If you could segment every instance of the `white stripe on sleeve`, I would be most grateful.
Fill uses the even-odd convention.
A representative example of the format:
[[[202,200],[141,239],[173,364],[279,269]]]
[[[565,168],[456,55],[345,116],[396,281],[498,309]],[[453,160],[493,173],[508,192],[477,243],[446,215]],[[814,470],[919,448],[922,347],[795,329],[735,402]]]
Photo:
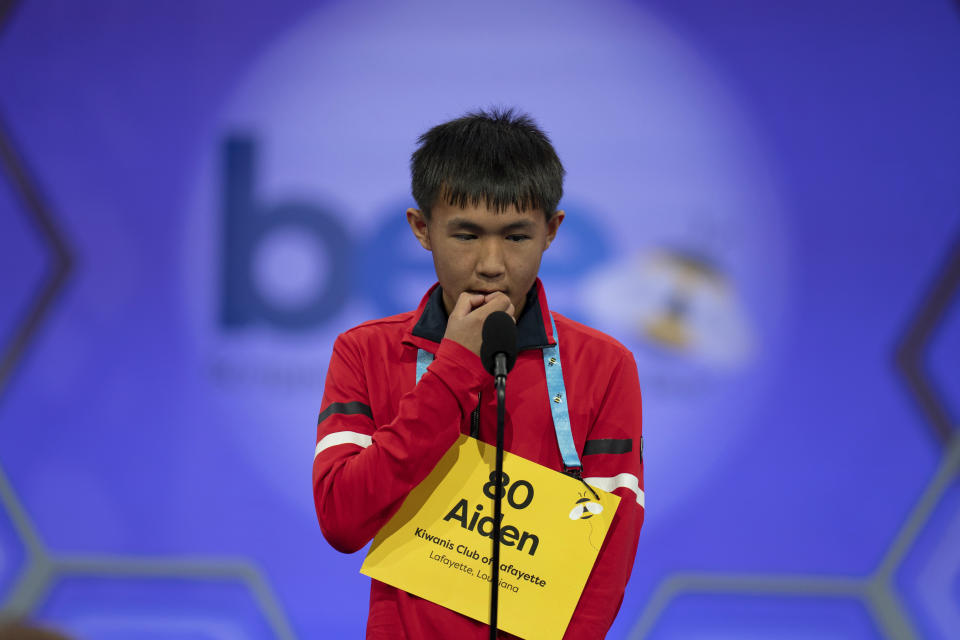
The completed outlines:
[[[645,508],[645,495],[643,490],[639,488],[639,481],[636,475],[627,473],[622,473],[612,477],[587,477],[583,480],[588,484],[611,493],[614,489],[622,487],[629,489],[637,495],[636,501],[641,507]]]
[[[371,436],[357,432],[347,431],[341,431],[328,434],[320,440],[316,446],[315,457],[328,448],[343,444],[354,444],[366,448],[372,444],[372,440]]]

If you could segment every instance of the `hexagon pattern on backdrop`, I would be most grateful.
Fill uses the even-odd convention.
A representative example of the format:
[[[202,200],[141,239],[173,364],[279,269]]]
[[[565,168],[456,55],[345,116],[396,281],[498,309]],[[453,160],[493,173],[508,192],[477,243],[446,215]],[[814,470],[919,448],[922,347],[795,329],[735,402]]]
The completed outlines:
[[[743,576],[712,576],[716,588],[680,588],[657,600],[637,638],[693,637],[705,640],[905,637],[951,638],[960,622],[960,437],[947,434],[944,458],[893,541],[874,576],[817,576],[816,585],[802,594],[805,577],[773,576],[768,591],[743,589]],[[212,560],[176,568],[177,560],[168,561],[108,554],[86,559],[55,553],[41,562],[52,569],[29,606],[37,617],[91,640],[174,638],[183,640],[294,637],[285,617],[286,603],[277,602],[258,570],[229,560]],[[0,305],[0,400],[10,388],[9,381],[30,342],[43,339],[44,323],[71,267],[67,245],[6,125],[0,120],[0,211],[16,214],[4,217],[0,243],[0,295],[5,304]],[[933,276],[932,293],[919,300],[914,325],[900,348],[900,366],[927,419],[941,435],[960,426],[960,382],[956,364],[960,359],[960,243],[956,243],[947,255],[946,267]],[[0,605],[7,605],[29,562],[28,552],[15,524],[16,496],[9,492],[0,503]],[[881,600],[870,601],[870,590],[883,591]],[[883,541],[896,532],[873,531]],[[1,464],[17,453],[1,452]],[[0,21],[9,16],[0,1]],[[27,499],[25,509],[38,507]],[[893,603],[893,614],[883,607]]]
[[[0,603],[6,602],[17,580],[25,568],[27,557],[25,546],[12,522],[7,509],[0,509]]]
[[[953,480],[948,490],[919,535],[916,543],[907,556],[898,576],[898,586],[924,637],[939,640],[948,640],[955,637],[960,625],[960,546],[957,542],[960,538],[960,476]]]
[[[651,640],[674,638],[695,638],[699,640],[767,640],[774,637],[780,640],[864,640],[878,637],[880,633],[863,604],[854,599],[820,598],[785,598],[772,595],[745,598],[730,594],[690,593],[674,599],[663,613],[647,637]]]
[[[91,640],[152,639],[189,640],[257,640],[277,637],[246,585],[241,582],[218,579],[154,578],[136,577],[120,578],[108,576],[63,577],[55,583],[45,601],[37,610],[37,615],[46,622],[71,631],[79,637]]]

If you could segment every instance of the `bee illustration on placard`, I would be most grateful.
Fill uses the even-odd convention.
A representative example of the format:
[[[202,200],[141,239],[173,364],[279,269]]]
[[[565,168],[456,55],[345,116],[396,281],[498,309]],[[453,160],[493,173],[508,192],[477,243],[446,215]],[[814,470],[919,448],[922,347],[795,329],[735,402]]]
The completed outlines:
[[[570,512],[569,517],[572,520],[584,520],[601,513],[604,510],[601,504],[592,501],[590,497],[583,496],[576,501],[575,505]]]
[[[585,492],[581,492],[569,514],[570,521],[579,521],[588,520],[602,513],[604,509],[602,505]],[[598,532],[594,526],[594,521],[590,521],[587,525],[589,529],[588,540],[589,545],[599,551],[603,537],[602,535],[597,535]]]

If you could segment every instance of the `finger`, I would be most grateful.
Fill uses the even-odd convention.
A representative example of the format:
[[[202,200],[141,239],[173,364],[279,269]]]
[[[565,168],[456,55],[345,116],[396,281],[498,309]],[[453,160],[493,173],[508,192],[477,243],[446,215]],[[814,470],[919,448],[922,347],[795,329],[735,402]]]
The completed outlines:
[[[490,314],[500,311],[508,313],[515,320],[513,313],[514,306],[507,296],[501,296],[485,303],[481,306],[471,312],[471,317],[476,317],[478,320],[485,321]]]
[[[501,292],[496,292],[498,293],[491,294],[485,297],[484,307],[488,307],[491,312],[497,310],[506,311],[512,304],[510,298]]]
[[[501,297],[509,299],[507,295],[500,291],[496,291],[489,294],[484,295],[484,301],[485,303]]]
[[[483,302],[483,296],[478,294],[471,294],[467,292],[462,292],[459,296],[451,313],[454,317],[464,317]]]

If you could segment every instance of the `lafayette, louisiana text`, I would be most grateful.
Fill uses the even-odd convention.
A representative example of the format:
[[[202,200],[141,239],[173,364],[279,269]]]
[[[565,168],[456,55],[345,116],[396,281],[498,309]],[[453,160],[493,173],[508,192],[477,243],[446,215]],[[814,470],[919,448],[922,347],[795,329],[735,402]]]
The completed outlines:
[[[474,560],[479,560],[486,565],[491,564],[491,559],[466,545],[462,544],[456,544],[451,540],[430,534],[425,528],[416,528],[413,534],[417,537]],[[451,568],[456,569],[489,582],[493,578],[482,571],[474,573],[474,568],[462,562],[449,558],[444,554],[436,554],[431,549],[429,557],[434,560]],[[512,564],[502,563],[500,569],[502,574],[508,574],[520,580],[524,580],[540,587],[546,587],[546,580],[534,574],[526,572]],[[501,581],[500,586],[517,592],[518,588],[514,585]]]

